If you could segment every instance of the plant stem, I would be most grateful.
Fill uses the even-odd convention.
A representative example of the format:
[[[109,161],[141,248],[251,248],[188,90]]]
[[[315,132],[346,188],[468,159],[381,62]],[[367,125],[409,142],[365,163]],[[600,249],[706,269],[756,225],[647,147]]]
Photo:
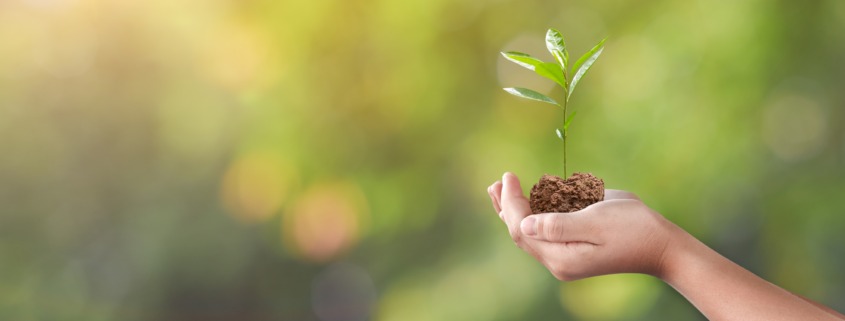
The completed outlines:
[[[563,125],[564,123],[563,130],[563,164],[564,170],[563,175],[563,179],[567,179],[567,154],[566,149],[568,134],[568,128],[565,126],[567,115],[568,93],[566,89],[564,93],[565,97],[563,103]]]

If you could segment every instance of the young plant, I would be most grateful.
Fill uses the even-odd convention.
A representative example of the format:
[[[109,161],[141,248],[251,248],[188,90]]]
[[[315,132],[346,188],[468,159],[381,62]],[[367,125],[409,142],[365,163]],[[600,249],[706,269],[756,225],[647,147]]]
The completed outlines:
[[[561,104],[549,97],[531,89],[515,87],[502,88],[507,92],[518,97],[553,104],[563,109],[562,129],[556,129],[556,134],[563,143],[563,152],[564,178],[567,174],[566,163],[566,145],[568,137],[568,129],[576,113],[567,114],[568,103],[576,86],[597,59],[601,55],[606,38],[601,41],[594,47],[578,59],[569,70],[569,56],[564,39],[560,32],[554,29],[548,29],[545,39],[547,49],[556,60],[552,62],[545,62],[524,53],[511,51],[501,53],[505,58],[546,78],[550,79],[564,89],[564,96]]]

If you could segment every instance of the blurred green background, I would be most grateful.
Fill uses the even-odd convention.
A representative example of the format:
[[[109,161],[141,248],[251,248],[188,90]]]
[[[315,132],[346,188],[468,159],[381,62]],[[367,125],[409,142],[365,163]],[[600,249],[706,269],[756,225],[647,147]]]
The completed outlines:
[[[570,106],[580,114],[570,127],[569,168],[600,175],[609,187],[634,191],[649,205],[736,262],[788,289],[845,311],[845,187],[845,0],[705,1],[542,0],[198,1],[13,0],[0,4],[0,320],[704,320],[693,308],[669,287],[650,277],[621,274],[562,284],[514,245],[491,207],[485,189],[505,171],[518,173],[526,190],[544,173],[561,174],[561,149],[553,130],[560,122],[559,110],[508,96],[500,87],[518,85],[548,93],[553,83],[505,61],[497,52],[518,49],[551,60],[544,51],[543,34],[551,26],[564,32],[573,55],[579,55],[607,35],[606,51],[582,82]]]

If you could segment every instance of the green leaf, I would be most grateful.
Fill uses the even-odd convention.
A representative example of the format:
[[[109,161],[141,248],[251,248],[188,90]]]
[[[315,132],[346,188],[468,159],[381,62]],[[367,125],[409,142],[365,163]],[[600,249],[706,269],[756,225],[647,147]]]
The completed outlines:
[[[559,139],[563,141],[564,139],[564,137],[560,130],[561,129],[555,129],[557,135]]]
[[[564,39],[560,32],[554,29],[548,29],[545,40],[546,40],[546,45],[549,52],[554,56],[554,51],[566,52],[566,48]]]
[[[563,129],[564,127],[564,132],[568,131],[568,128],[570,124],[575,116],[577,112],[575,110],[573,113],[568,116],[564,123]]]
[[[506,59],[515,63],[521,66],[530,70],[534,71],[536,66],[545,63],[541,60],[533,57],[527,54],[519,52],[512,51],[510,52],[500,52]]]
[[[555,63],[545,62],[536,66],[535,71],[538,75],[542,76],[554,81],[562,87],[566,89],[566,81],[564,76],[563,71],[559,65]]]
[[[566,81],[564,77],[563,69],[558,64],[544,62],[527,54],[519,52],[502,52],[501,54],[507,59],[519,65],[535,72],[539,75],[554,81],[562,87],[566,89]]]
[[[546,36],[546,45],[548,50],[555,58],[558,63],[563,70],[567,70],[568,60],[568,53],[566,49],[565,41],[561,33],[554,29],[548,29]],[[562,85],[565,89],[568,83],[564,75],[564,80]]]
[[[561,52],[555,49],[552,53],[558,63],[563,70],[567,70],[568,58],[568,54]]]
[[[606,40],[606,38],[601,41],[594,47],[580,58],[578,60],[573,67],[572,71],[574,74],[568,91],[567,100],[571,96],[577,84],[582,78],[601,54],[603,50],[603,46]]]
[[[569,60],[569,56],[570,58],[568,51],[566,50],[564,50],[564,60],[566,63],[568,67]]]
[[[515,96],[527,99],[532,100],[549,103],[555,105],[560,105],[556,101],[549,97],[538,92],[529,89],[523,88],[516,88],[510,87],[508,88],[502,88],[507,92]]]

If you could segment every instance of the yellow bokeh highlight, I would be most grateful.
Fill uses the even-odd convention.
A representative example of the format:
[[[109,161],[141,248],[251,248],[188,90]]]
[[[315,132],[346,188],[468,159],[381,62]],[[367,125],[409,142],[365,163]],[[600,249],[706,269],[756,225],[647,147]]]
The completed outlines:
[[[280,59],[273,57],[274,50],[267,37],[261,29],[242,23],[230,23],[214,33],[215,36],[208,40],[202,53],[203,57],[199,61],[204,74],[213,82],[229,90],[240,91],[264,87],[274,81]]]
[[[357,243],[369,221],[368,207],[362,191],[358,185],[346,182],[334,182],[317,184],[308,189],[284,214],[282,222],[282,241],[290,253],[307,261],[316,262],[328,262],[352,247]]]
[[[623,318],[632,318],[645,312],[653,306],[657,299],[660,292],[660,285],[658,280],[649,276],[634,274],[616,274],[585,279],[573,282],[562,283],[560,286],[561,302],[566,309],[580,320],[591,321],[618,320]]]
[[[255,152],[244,155],[233,162],[224,175],[221,190],[221,196],[223,204],[234,217],[245,223],[251,223],[265,221],[280,209],[292,182],[296,180],[295,172],[286,165],[281,158],[272,153],[266,152]]]
[[[409,276],[398,280],[385,289],[381,295],[374,320],[383,321],[447,320],[471,320],[475,321],[512,320],[521,320],[534,303],[547,293],[543,289],[545,283],[555,281],[542,265],[520,251],[515,251],[511,238],[495,236],[482,242],[488,247],[472,255],[461,254],[446,258],[440,262],[434,262],[418,271],[409,273]],[[449,265],[449,270],[440,268]]]

